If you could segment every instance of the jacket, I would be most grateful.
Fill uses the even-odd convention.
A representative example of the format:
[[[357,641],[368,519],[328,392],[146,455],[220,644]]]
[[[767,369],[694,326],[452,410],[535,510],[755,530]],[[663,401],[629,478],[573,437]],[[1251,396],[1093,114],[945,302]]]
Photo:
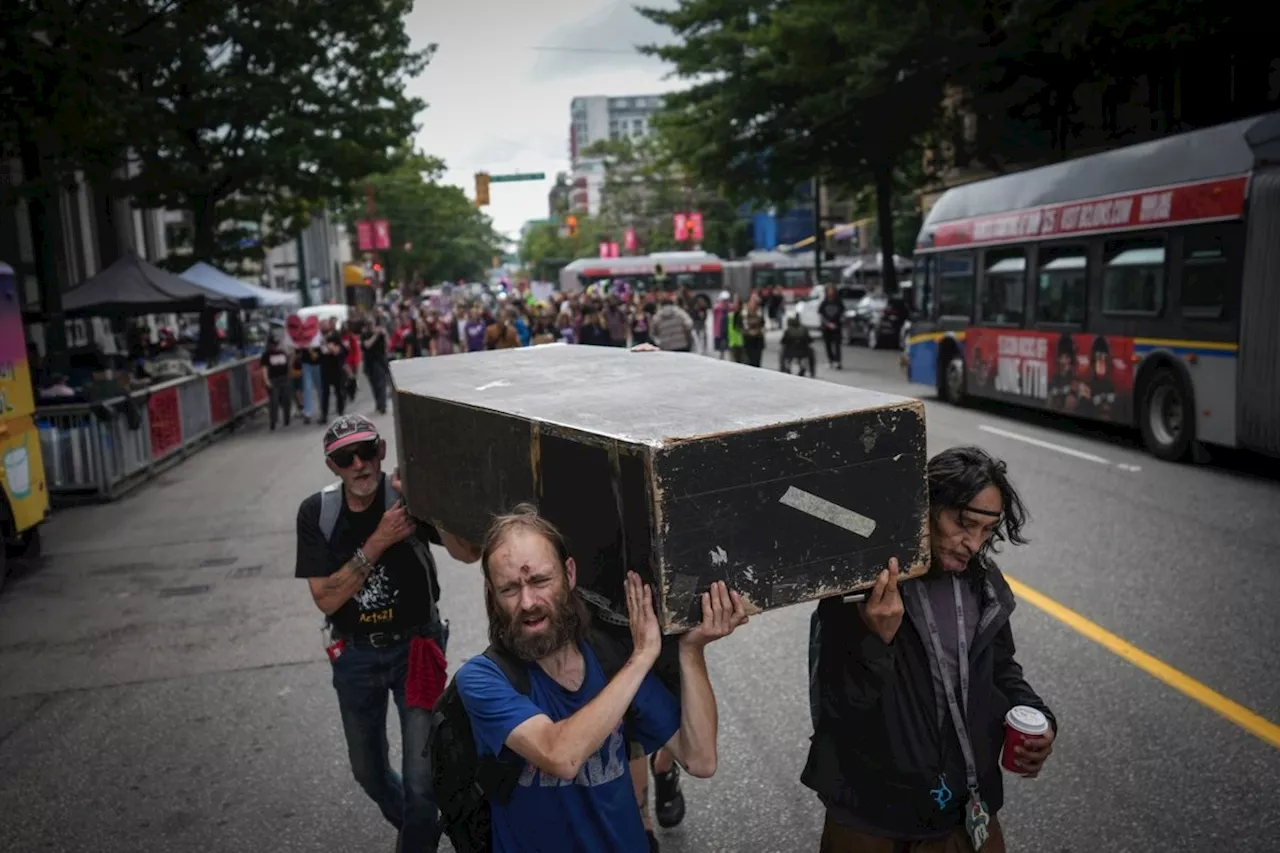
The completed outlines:
[[[801,781],[830,806],[839,806],[885,837],[912,839],[938,838],[964,824],[963,806],[967,797],[964,760],[950,716],[940,725],[929,660],[933,653],[917,603],[904,593],[905,616],[896,637],[887,645],[865,626],[855,604],[844,604],[838,595],[819,603],[820,646],[816,670],[816,726]],[[1003,803],[1003,781],[999,764],[1005,714],[1013,705],[1029,705],[1044,712],[1056,734],[1058,724],[1047,706],[1024,679],[1018,663],[1009,618],[1015,606],[1013,594],[999,570],[990,565],[981,586],[981,615],[969,654],[970,688],[965,714],[974,753],[980,791],[990,813],[995,814]],[[931,795],[942,773],[953,796],[941,810]]]
[[[662,350],[686,350],[691,348],[693,343],[693,321],[687,312],[675,305],[667,304],[660,309],[649,324],[649,334]]]

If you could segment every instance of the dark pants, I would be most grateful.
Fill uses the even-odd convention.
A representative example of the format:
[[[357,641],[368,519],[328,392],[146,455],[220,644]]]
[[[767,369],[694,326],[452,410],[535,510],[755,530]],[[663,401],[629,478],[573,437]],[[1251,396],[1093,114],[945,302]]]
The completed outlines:
[[[385,413],[387,408],[388,365],[383,361],[368,360],[365,366],[366,375],[368,376],[371,390],[374,397],[376,408],[379,413]]]
[[[405,686],[409,657],[408,640],[383,649],[349,644],[332,667],[350,763],[355,780],[378,807],[387,821],[399,831],[396,853],[436,853],[441,833],[438,809],[434,798],[431,761],[425,754],[431,736],[431,711],[405,706]],[[403,763],[400,774],[390,767],[386,725],[389,695],[394,699],[401,724]],[[443,651],[447,645],[448,630],[446,625],[433,635]]]
[[[754,346],[749,344],[744,348],[745,352],[746,363],[751,366],[756,367],[761,367],[764,346],[762,341],[760,344]]]
[[[822,333],[827,357],[829,364],[833,365],[842,363],[841,342],[841,334],[840,330],[834,330],[824,329]]]
[[[321,421],[327,424],[331,394],[334,396],[337,415],[345,414],[345,389],[346,379],[345,374],[323,375],[320,390],[320,401]]]
[[[795,362],[799,362],[803,373],[807,367],[807,375],[811,377],[816,376],[816,360],[814,352],[811,347],[805,354],[795,353],[788,355],[784,353],[780,358],[780,370],[784,372],[789,372],[791,364]]]
[[[271,380],[268,390],[268,404],[269,424],[272,429],[276,427],[278,419],[282,414],[284,426],[289,426],[293,400],[293,384],[288,375],[277,379]]]
[[[958,828],[945,838],[933,841],[900,841],[873,836],[846,826],[834,820],[827,814],[818,853],[971,853],[972,848],[964,827]],[[1001,827],[996,816],[992,814],[988,828],[990,835],[982,847],[982,853],[1005,853],[1006,848]]]

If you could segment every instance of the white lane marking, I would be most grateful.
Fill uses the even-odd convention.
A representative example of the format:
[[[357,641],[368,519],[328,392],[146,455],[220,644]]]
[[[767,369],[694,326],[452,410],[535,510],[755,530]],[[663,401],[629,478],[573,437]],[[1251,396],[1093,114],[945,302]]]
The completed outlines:
[[[710,557],[713,565],[717,566],[727,564],[727,553],[722,546],[718,546],[710,552]]]
[[[1127,463],[1113,463],[1106,458],[1065,446],[984,424],[980,424],[979,429],[985,432],[1020,441],[1039,447],[1051,450],[1088,461],[1110,466],[1114,465],[1117,469],[1132,473],[1141,471],[1141,466]]]
[[[1046,449],[1052,450],[1081,459],[1105,465],[1111,465],[1110,461],[1103,457],[1061,445],[980,423],[979,430],[1026,443]]]
[[[869,539],[876,528],[877,522],[870,518],[797,488],[791,485],[781,498],[780,503]]]
[[[498,387],[505,387],[509,385],[508,380],[495,380],[495,381],[476,387],[475,391],[482,391]]]

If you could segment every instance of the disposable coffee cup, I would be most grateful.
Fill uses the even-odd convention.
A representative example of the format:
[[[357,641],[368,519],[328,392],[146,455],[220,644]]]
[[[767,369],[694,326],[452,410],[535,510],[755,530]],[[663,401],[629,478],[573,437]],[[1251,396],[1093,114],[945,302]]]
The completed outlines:
[[[1042,736],[1049,731],[1049,720],[1040,710],[1027,706],[1019,705],[1010,709],[1005,718],[1005,736],[1001,763],[1003,768],[1012,773],[1023,775],[1024,771],[1017,767],[1015,763],[1017,759],[1016,748],[1024,743],[1029,738]]]

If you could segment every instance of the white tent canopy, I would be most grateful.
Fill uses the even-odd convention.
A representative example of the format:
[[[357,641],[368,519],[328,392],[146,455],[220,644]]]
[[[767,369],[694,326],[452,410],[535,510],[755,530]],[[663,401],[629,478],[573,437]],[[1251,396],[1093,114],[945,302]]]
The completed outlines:
[[[299,304],[299,293],[276,291],[237,279],[206,263],[198,262],[180,275],[184,279],[205,288],[237,300],[255,300],[257,307],[290,307]]]

